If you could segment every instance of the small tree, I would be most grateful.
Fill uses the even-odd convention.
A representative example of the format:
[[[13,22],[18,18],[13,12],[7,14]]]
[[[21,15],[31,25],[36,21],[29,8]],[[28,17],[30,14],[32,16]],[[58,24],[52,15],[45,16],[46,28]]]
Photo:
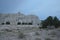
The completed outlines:
[[[55,15],[53,22],[54,22],[54,26],[57,28],[58,27],[60,23],[59,24],[59,20]]]
[[[46,19],[47,25],[48,26],[52,26],[53,24],[53,18],[54,17],[50,16]]]

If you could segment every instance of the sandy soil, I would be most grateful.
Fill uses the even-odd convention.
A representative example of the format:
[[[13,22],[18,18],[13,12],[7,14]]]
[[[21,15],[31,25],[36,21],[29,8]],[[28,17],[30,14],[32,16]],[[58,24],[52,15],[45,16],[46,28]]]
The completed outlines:
[[[60,28],[56,29],[33,29],[27,30],[29,29],[25,30],[27,29],[23,30],[14,30],[8,31],[4,30],[0,30],[0,40],[60,40]]]

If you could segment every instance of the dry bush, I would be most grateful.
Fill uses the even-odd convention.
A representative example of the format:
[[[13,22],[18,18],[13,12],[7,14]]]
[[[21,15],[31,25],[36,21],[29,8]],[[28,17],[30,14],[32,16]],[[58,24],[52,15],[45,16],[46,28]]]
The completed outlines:
[[[41,40],[41,38],[37,38],[34,40]]]
[[[22,38],[21,39],[25,38],[25,37],[24,33],[20,32],[18,32],[18,38]]]
[[[35,32],[35,35],[40,35],[40,33],[39,32]]]
[[[57,32],[53,31],[49,34],[52,35],[56,35],[56,33]]]
[[[53,40],[50,38],[45,38],[45,40]]]
[[[4,29],[4,31],[11,32],[13,31],[9,29]]]

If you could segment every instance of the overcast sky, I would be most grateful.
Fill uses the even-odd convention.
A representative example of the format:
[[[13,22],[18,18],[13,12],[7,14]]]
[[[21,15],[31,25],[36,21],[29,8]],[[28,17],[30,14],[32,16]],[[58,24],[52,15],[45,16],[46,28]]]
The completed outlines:
[[[37,15],[41,20],[44,19],[49,16],[58,16],[56,17],[60,18],[60,0],[0,0],[0,13],[15,13],[20,12],[24,14],[30,14]]]

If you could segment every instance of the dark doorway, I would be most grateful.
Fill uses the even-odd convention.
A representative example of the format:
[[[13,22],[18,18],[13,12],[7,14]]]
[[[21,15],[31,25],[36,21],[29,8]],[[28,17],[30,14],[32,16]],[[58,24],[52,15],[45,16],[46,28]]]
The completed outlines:
[[[18,21],[17,25],[21,25],[20,21],[19,23]]]
[[[10,22],[6,22],[7,25],[10,25]]]
[[[1,23],[1,25],[4,25],[4,23]]]
[[[27,23],[30,25],[32,25],[32,23]]]

